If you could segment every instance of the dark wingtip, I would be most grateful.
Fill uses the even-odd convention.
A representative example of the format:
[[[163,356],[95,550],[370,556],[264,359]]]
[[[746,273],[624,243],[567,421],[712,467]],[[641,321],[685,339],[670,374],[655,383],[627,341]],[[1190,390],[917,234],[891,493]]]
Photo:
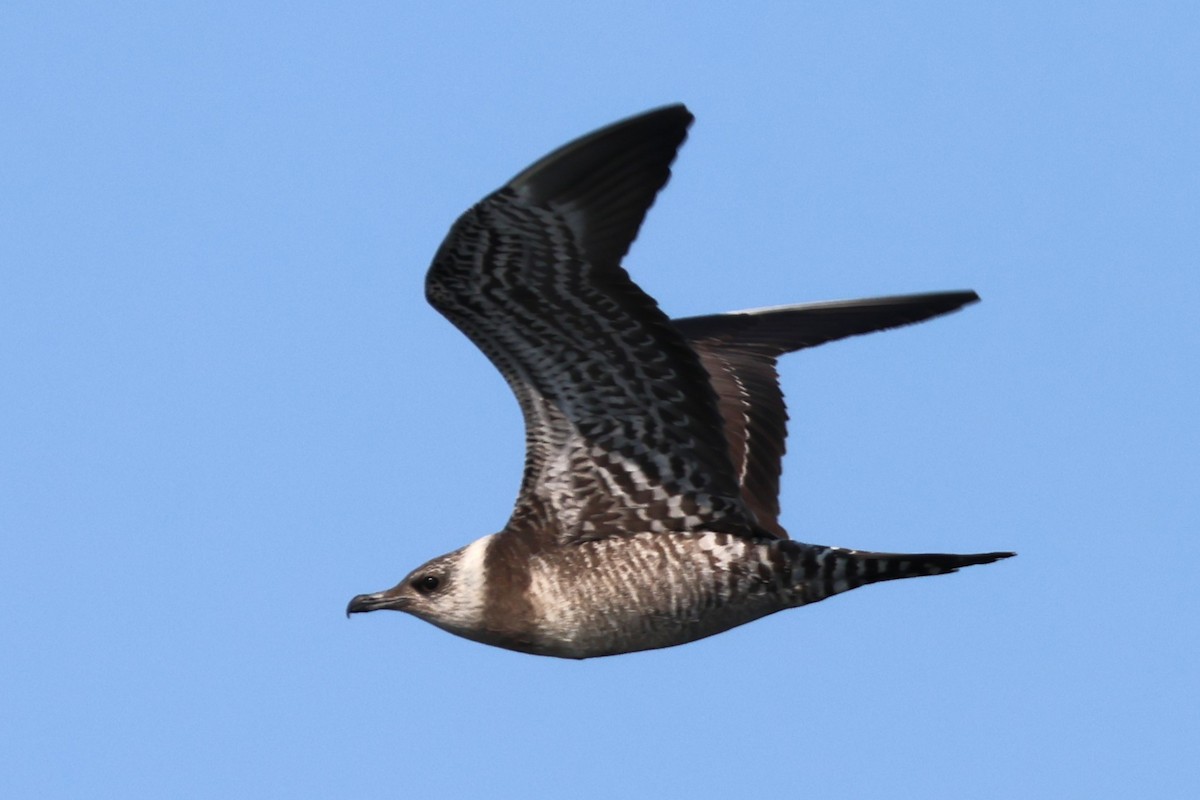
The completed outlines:
[[[672,320],[672,324],[690,340],[717,340],[731,347],[751,346],[765,350],[774,356],[848,337],[910,325],[956,311],[981,299],[973,290],[949,291],[778,306]]]
[[[569,192],[581,175],[601,167],[608,162],[649,141],[663,141],[668,152],[666,159],[669,163],[678,147],[686,137],[687,130],[695,119],[692,113],[681,103],[659,107],[615,122],[577,138],[545,155],[507,182],[508,187],[527,191],[544,200]]]
[[[670,176],[670,167],[693,119],[693,115],[680,103],[659,108],[619,121],[572,141],[548,154],[510,180],[500,192],[509,191],[526,203],[574,208],[579,241],[593,264],[617,266],[636,236],[645,214]]]

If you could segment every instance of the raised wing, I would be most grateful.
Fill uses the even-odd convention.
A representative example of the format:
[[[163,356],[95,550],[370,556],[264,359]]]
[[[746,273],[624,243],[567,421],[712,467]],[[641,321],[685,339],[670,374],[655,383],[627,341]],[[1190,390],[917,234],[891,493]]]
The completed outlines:
[[[669,167],[693,117],[681,104],[649,112],[592,133],[548,155],[461,216],[436,255],[425,284],[429,301],[475,343],[499,369],[515,393],[525,418],[527,451],[524,476],[510,528],[543,545],[647,531],[744,530],[748,527],[713,390],[696,354],[653,301],[632,282],[620,263],[658,191],[669,180]]]
[[[787,414],[775,367],[779,355],[846,337],[906,325],[950,312],[979,299],[973,291],[960,291],[786,306],[673,320],[673,324],[689,341],[710,376],[724,423],[729,450],[745,504],[763,530],[782,538],[788,536],[778,521],[780,509],[778,499],[781,462],[785,449]]]

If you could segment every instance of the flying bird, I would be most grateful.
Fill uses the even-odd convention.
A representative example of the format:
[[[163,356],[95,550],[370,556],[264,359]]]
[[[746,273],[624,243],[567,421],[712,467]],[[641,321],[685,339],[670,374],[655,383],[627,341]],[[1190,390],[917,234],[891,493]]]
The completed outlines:
[[[467,639],[526,653],[569,658],[604,656],[683,644],[792,608],[879,581],[940,574],[1009,557],[1014,553],[950,554],[881,554],[790,540],[779,520],[778,495],[787,416],[775,366],[780,355],[845,337],[919,322],[979,300],[973,291],[961,291],[775,307],[671,320],[620,266],[694,119],[683,105],[671,105],[616,123],[567,144],[533,164],[459,217],[440,246],[426,277],[427,300],[482,350],[508,381],[523,414],[526,436],[524,475],[511,517],[502,530],[423,564],[389,590],[353,597],[346,613],[401,610]]]

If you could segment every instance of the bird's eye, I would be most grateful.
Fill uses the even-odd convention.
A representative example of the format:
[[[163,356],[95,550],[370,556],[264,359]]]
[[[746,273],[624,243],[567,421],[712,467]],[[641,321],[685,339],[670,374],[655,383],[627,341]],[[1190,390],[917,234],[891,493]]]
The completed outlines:
[[[437,576],[431,575],[426,575],[414,581],[414,586],[421,594],[427,594],[437,590],[440,585],[440,580]]]

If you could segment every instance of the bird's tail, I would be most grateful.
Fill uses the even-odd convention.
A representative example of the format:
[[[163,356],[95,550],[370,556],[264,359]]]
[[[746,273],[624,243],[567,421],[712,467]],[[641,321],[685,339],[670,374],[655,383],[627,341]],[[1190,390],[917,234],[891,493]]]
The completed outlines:
[[[990,563],[1014,556],[1014,552],[997,552],[974,554],[956,554],[934,553],[908,554],[868,552],[829,547],[800,545],[804,551],[798,576],[802,579],[798,583],[804,603],[814,602],[832,595],[877,582],[950,573],[964,567]]]

